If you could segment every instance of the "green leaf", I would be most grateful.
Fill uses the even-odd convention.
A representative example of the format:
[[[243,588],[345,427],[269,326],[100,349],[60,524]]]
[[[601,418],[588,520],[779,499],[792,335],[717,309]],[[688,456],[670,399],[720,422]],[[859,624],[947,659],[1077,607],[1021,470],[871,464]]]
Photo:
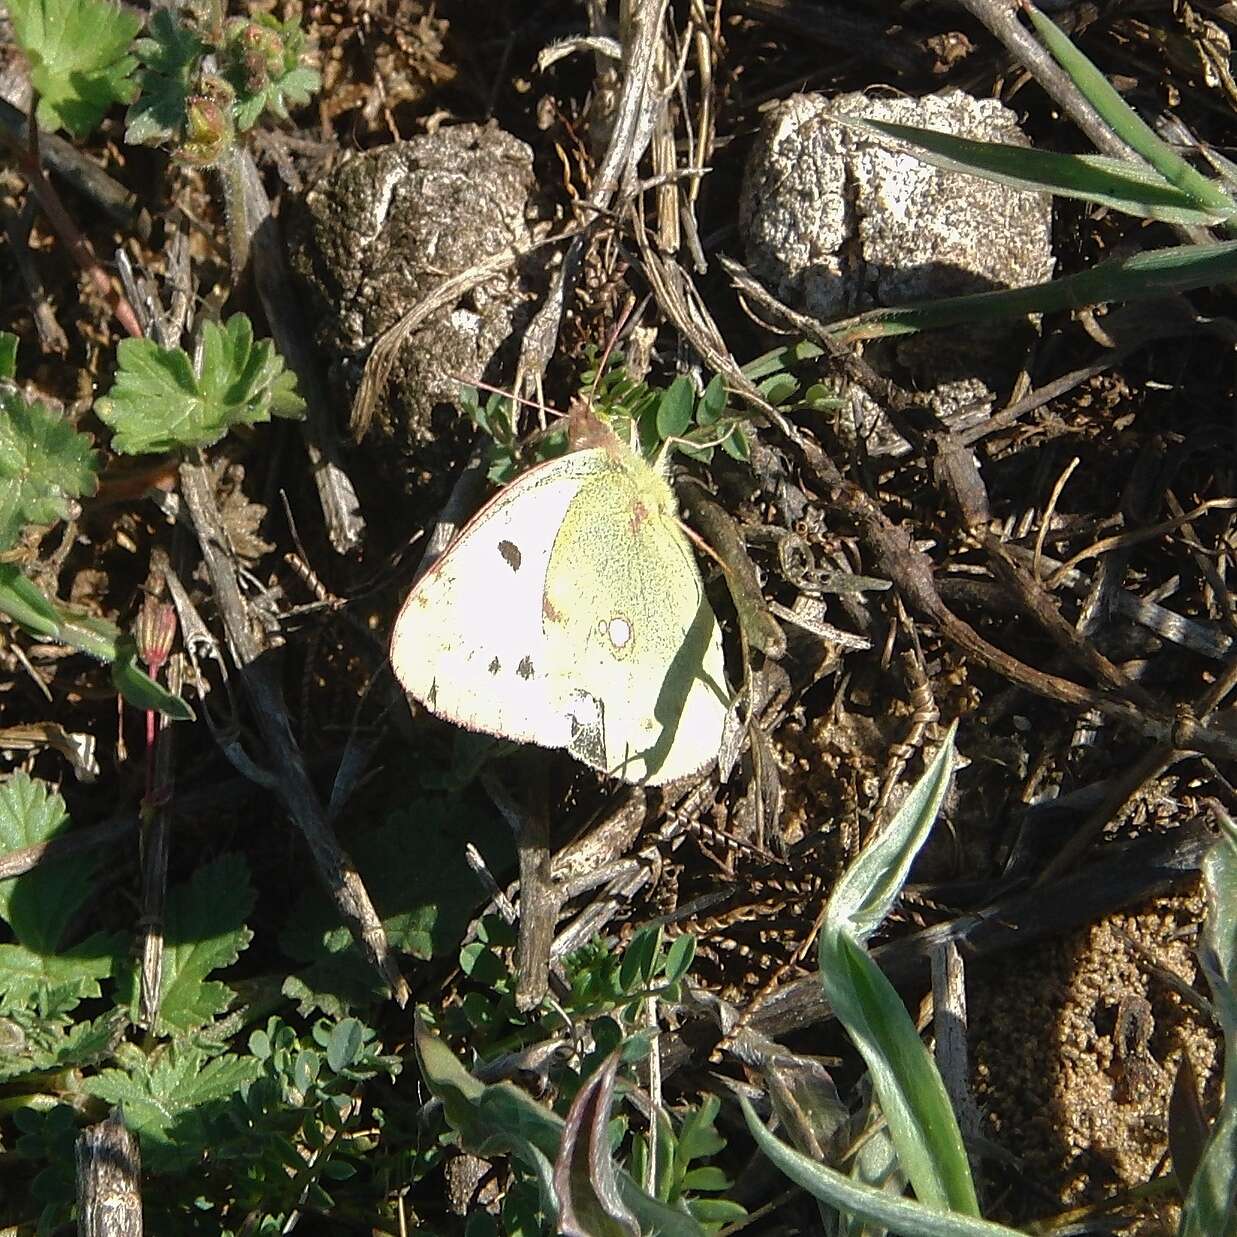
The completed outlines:
[[[1020,1231],[980,1219],[936,1209],[851,1181],[848,1177],[781,1142],[762,1124],[746,1097],[740,1094],[739,1100],[748,1127],[762,1152],[793,1182],[815,1197],[835,1208],[905,1237],[1021,1237]]]
[[[19,343],[17,335],[7,331],[0,331],[0,379],[10,380],[15,377],[16,371],[17,354]]]
[[[134,454],[213,445],[233,426],[266,422],[273,416],[300,417],[305,403],[295,392],[295,375],[287,371],[269,339],[255,344],[250,322],[244,314],[236,314],[223,326],[207,321],[203,333],[200,369],[196,374],[187,354],[179,348],[165,349],[148,340],[126,339],[118,345],[120,369],[110,394],[96,402],[96,413],[114,431],[113,448],[124,453]]]
[[[695,405],[695,393],[691,379],[685,375],[678,375],[662,395],[657,406],[656,425],[659,438],[664,441],[682,436],[691,424]]]
[[[391,946],[421,959],[454,957],[473,911],[485,891],[465,859],[464,850],[469,840],[480,849],[501,881],[516,863],[510,830],[491,813],[468,809],[469,801],[417,798],[391,817],[388,823],[350,838],[350,853],[382,918]],[[332,1015],[372,1002],[377,994],[372,969],[364,964],[348,931],[339,927],[338,913],[324,891],[310,885],[280,937],[281,948],[292,957],[312,964],[287,991],[301,1002],[302,1013],[315,1005]]]
[[[70,499],[95,493],[97,486],[98,455],[92,449],[90,436],[77,432],[68,421],[39,402],[29,403],[17,390],[0,388],[0,550],[13,546],[25,524],[49,524],[70,515]]]
[[[59,953],[39,952],[22,945],[0,944],[0,992],[6,1003],[17,1005],[44,999],[47,994],[55,993],[62,1006],[73,1007],[79,1000],[98,998],[101,994],[99,980],[109,977],[125,952],[123,942],[116,936],[98,933],[70,949]]]
[[[30,63],[32,84],[39,97],[37,116],[39,124],[48,131],[63,128],[79,139],[89,135],[112,103],[132,101],[137,86],[129,79],[136,62],[127,52],[142,23],[138,15],[107,0],[6,0],[16,39]]]
[[[169,691],[148,675],[136,662],[137,650],[132,637],[122,635],[117,642],[117,654],[111,666],[112,683],[128,704],[136,708],[160,712],[174,721],[194,721],[195,714],[191,706],[181,697]]]
[[[515,1156],[538,1179],[543,1206],[552,1217],[557,1210],[550,1166],[558,1155],[565,1121],[507,1081],[487,1085],[472,1076],[439,1038],[432,1034],[418,1014],[415,1030],[416,1054],[423,1078],[435,1097],[442,1102],[447,1121],[459,1135],[462,1146],[478,1155],[509,1154]],[[617,1173],[618,1192],[623,1204],[636,1216],[643,1232],[655,1231],[669,1237],[702,1237],[703,1230],[691,1216],[660,1203],[644,1192],[626,1172]]]
[[[902,1167],[913,1184],[917,1198],[928,1206],[978,1216],[978,1204],[961,1134],[941,1078],[897,992],[860,943],[877,928],[899,894],[913,860],[928,835],[944,797],[952,769],[954,727],[895,815],[839,879],[830,897],[818,947],[822,991],[865,1060]]]
[[[196,716],[188,703],[159,685],[135,663],[136,649],[133,640],[108,621],[78,614],[50,599],[13,564],[0,563],[0,611],[38,637],[63,643],[112,664],[113,685],[129,703],[139,708],[157,710],[176,721],[192,721]]]
[[[1221,811],[1216,812],[1221,833],[1205,857],[1202,865],[1208,908],[1198,956],[1212,992],[1215,1013],[1224,1035],[1224,1100],[1186,1195],[1180,1237],[1209,1237],[1212,1233],[1230,1237],[1237,1228],[1237,826]]]
[[[0,562],[0,610],[31,633],[45,639],[56,639],[60,631],[60,616],[50,601],[36,585],[24,575],[16,564]]]
[[[620,1055],[615,1051],[580,1087],[568,1112],[554,1169],[554,1188],[560,1214],[558,1231],[571,1237],[639,1237],[641,1230],[634,1215],[621,1196],[615,1160],[609,1136],[609,1126]]]
[[[684,978],[688,972],[694,959],[696,951],[696,937],[690,933],[684,933],[675,939],[667,953],[663,968],[663,977],[666,983],[674,983]]]
[[[3,1019],[4,1049],[0,1053],[0,1082],[36,1071],[63,1070],[98,1064],[111,1056],[115,1045],[122,1036],[128,1021],[111,1011],[93,1020],[72,1021],[66,1017],[46,1016],[41,1009],[8,1008]],[[79,998],[74,994],[63,1004],[75,1004]]]
[[[831,932],[844,931],[859,943],[866,940],[888,914],[899,895],[915,856],[926,839],[940,809],[953,769],[953,740],[956,727],[954,722],[945,740],[922,776],[906,795],[894,816],[865,847],[835,884],[829,900],[824,930]]]
[[[206,1053],[179,1040],[149,1057],[131,1045],[118,1054],[127,1068],[106,1070],[85,1082],[84,1089],[107,1103],[123,1105],[126,1123],[141,1139],[143,1158],[154,1172],[165,1171],[201,1154],[203,1144],[202,1123],[208,1113],[195,1110],[216,1108],[258,1077],[262,1068],[258,1061],[229,1054],[209,1059]]]
[[[282,120],[288,119],[289,108],[306,104],[321,85],[321,77],[316,70],[301,62],[307,48],[305,36],[294,17],[282,23],[271,14],[257,13],[250,18],[239,18],[229,22],[220,56],[220,62],[224,75],[236,91],[235,120],[237,128],[242,132],[252,127],[265,111]]]
[[[158,1020],[154,1029],[160,1036],[198,1028],[227,1010],[236,996],[226,984],[205,978],[212,972],[231,965],[248,945],[253,935],[244,921],[253,908],[255,897],[244,858],[229,853],[198,869],[188,884],[177,886],[169,892],[166,911],[165,944]],[[136,1001],[137,977],[130,978],[131,999]]]
[[[721,443],[722,448],[731,458],[741,463],[747,463],[750,458],[750,444],[745,430],[742,425],[736,423],[731,432]]]
[[[0,882],[0,916],[9,926],[19,943],[35,953],[52,955],[62,946],[64,934],[72,918],[80,913],[91,892],[96,861],[91,853],[84,853],[41,863],[22,875]],[[45,784],[19,771],[0,784],[0,852],[10,853],[50,841],[71,831],[71,822],[63,799]]]
[[[147,36],[137,41],[134,50],[142,66],[137,76],[141,94],[126,113],[126,143],[151,145],[170,142],[183,130],[191,84],[200,59],[206,49],[195,33],[175,17],[170,9],[160,8],[151,15]]]
[[[1054,23],[1028,4],[1028,15],[1037,32],[1079,89],[1117,136],[1141,157],[1161,176],[1200,205],[1226,212],[1233,211],[1233,201],[1218,184],[1210,180],[1191,165],[1142,120],[1098,69],[1060,30]]]
[[[829,336],[843,344],[871,338],[887,337],[975,322],[1076,309],[1093,304],[1161,297],[1226,283],[1237,277],[1237,240],[1207,244],[1175,246],[1102,262],[1090,269],[1039,284],[1010,290],[979,293],[893,308],[880,308],[828,325]]]
[[[1059,196],[1105,205],[1132,216],[1185,225],[1210,226],[1227,221],[1237,209],[1231,201],[1203,201],[1144,165],[1100,155],[1079,155],[1040,151],[1011,144],[982,142],[934,130],[883,121],[839,115],[838,119],[851,127],[911,144],[925,163],[1029,192],[1047,191]]]
[[[700,399],[697,410],[697,420],[700,425],[707,425],[715,423],[725,411],[728,394],[723,377],[719,372],[710,381]]]
[[[333,1072],[339,1073],[353,1063],[357,1058],[364,1043],[364,1025],[354,1018],[347,1018],[332,1026],[327,1044],[327,1064]]]
[[[626,994],[638,989],[650,986],[660,945],[661,931],[660,926],[654,925],[640,929],[632,938],[625,949],[620,969],[620,987]]]

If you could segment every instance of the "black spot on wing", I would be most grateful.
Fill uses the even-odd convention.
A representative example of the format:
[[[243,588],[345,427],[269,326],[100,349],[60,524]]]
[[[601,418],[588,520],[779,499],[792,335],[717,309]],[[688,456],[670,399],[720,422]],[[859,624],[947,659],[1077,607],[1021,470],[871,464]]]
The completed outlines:
[[[503,560],[513,572],[518,572],[522,563],[522,554],[517,544],[505,539],[498,542],[498,550]]]
[[[571,732],[568,749],[578,759],[594,768],[602,770],[607,768],[604,713],[604,704],[600,699],[582,690],[572,692],[572,700],[568,710]]]

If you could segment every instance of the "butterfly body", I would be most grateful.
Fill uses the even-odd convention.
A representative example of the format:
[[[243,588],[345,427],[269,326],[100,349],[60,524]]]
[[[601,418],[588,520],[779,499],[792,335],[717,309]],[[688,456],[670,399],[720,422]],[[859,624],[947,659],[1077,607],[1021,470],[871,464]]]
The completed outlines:
[[[392,641],[392,661],[403,688],[433,711],[463,726],[520,741],[566,749],[583,762],[627,781],[657,784],[697,772],[717,756],[728,703],[720,635],[689,540],[678,522],[673,490],[660,464],[651,464],[611,435],[605,442],[532,467],[489,501],[416,584],[399,614]]]

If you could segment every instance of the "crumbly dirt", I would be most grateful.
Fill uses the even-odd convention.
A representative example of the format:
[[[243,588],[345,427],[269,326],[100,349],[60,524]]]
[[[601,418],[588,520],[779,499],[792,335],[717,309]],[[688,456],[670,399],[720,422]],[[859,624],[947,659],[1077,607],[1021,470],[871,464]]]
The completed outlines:
[[[1182,1058],[1188,1057],[1205,1097],[1215,1100],[1220,1047],[1217,1030],[1197,1007],[1184,1001],[1167,976],[1193,987],[1199,978],[1194,950],[1197,927],[1204,909],[1197,887],[1115,915],[1055,942],[1014,954],[1001,967],[981,967],[971,977],[970,1023],[976,1098],[983,1111],[988,1132],[1010,1158],[1010,1171],[1049,1207],[1056,1201],[1081,1209],[1141,1185],[1166,1172],[1168,1100]],[[1177,1207],[1163,1200],[1129,1232],[1145,1234],[1175,1232]],[[1033,1200],[1028,1210],[1010,1219],[1026,1220],[1036,1213]]]

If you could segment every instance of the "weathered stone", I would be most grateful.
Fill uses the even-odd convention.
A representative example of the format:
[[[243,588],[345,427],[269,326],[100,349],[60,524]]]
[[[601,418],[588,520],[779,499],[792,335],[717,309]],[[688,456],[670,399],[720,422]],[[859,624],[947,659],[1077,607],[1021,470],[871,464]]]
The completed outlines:
[[[750,157],[740,209],[749,267],[782,301],[827,321],[871,308],[1032,284],[1051,277],[1051,204],[1047,195],[1023,192],[974,177],[933,167],[909,152],[834,119],[841,114],[942,130],[970,139],[1027,145],[1012,113],[997,101],[955,92],[922,98],[872,98],[856,93],[830,99],[817,95],[794,95],[769,115]],[[946,416],[966,406],[984,416],[994,393],[1008,382],[1021,356],[1018,326],[1002,323],[909,337],[867,349],[868,360],[915,391]]]
[[[366,359],[380,335],[447,278],[512,245],[527,243],[532,233],[534,176],[528,146],[498,128],[462,125],[341,159],[326,171],[292,210],[289,231],[293,267],[308,287],[317,340],[328,358],[329,378],[339,400],[340,424],[343,429]],[[435,312],[405,340],[377,408],[368,443],[383,448],[375,453],[379,466],[411,488],[433,474],[440,458],[458,457],[460,437],[473,431],[454,405],[461,381],[509,382],[509,366],[537,281],[534,263],[512,263],[451,305]]]

